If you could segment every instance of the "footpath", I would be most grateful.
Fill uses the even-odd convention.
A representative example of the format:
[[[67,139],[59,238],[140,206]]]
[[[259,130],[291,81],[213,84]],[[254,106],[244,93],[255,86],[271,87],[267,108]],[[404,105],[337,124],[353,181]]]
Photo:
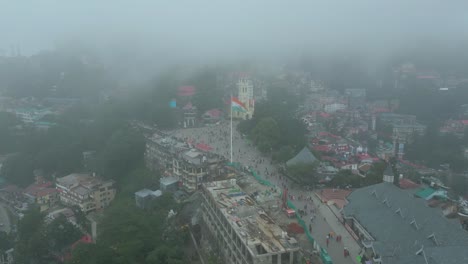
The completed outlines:
[[[354,263],[359,264],[356,259],[360,252],[361,252],[361,248],[354,238],[351,235],[345,227],[339,220],[326,203],[322,203],[320,199],[314,194],[312,197],[313,200],[316,205],[321,205],[317,209],[326,222],[330,227],[334,233],[342,236],[342,241],[341,243],[347,247],[350,253],[350,257],[347,257],[346,260],[342,259],[341,261],[346,261],[344,262],[340,262],[340,259],[336,259],[336,257],[333,258],[334,263],[350,263],[351,260],[353,264]],[[331,240],[330,244],[337,243]],[[336,252],[333,256],[337,256]],[[326,237],[323,237],[324,242]],[[332,254],[331,250],[328,251]]]

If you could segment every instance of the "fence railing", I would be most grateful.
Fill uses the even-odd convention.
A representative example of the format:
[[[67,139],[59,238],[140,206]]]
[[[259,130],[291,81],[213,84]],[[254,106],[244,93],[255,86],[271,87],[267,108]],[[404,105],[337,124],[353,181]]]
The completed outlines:
[[[309,241],[313,246],[316,250],[320,251],[320,256],[324,264],[333,264],[332,260],[327,251],[323,248],[321,248],[312,236],[304,220],[301,218],[295,205],[288,199],[287,204],[288,207],[295,210],[295,215],[297,220],[299,224],[305,231],[305,233]],[[261,184],[265,186],[271,187],[275,186],[273,183],[260,177],[255,171],[250,169],[249,171],[252,176]],[[242,171],[242,167],[240,163],[229,163],[226,165],[233,167],[238,170]],[[280,197],[282,197],[282,192],[280,192]]]

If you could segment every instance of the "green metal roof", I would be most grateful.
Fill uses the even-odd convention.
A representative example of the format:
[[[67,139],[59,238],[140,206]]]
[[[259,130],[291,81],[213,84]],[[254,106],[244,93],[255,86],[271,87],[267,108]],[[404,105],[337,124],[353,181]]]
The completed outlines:
[[[431,188],[423,188],[425,189],[420,189],[419,191],[415,193],[415,195],[424,199],[426,199],[435,192],[435,190]]]

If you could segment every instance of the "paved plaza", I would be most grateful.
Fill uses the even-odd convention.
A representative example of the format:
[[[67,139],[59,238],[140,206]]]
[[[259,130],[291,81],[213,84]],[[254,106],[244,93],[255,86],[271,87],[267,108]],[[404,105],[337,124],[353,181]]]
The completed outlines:
[[[312,236],[315,238],[319,245],[326,248],[335,264],[340,264],[357,263],[355,258],[360,251],[360,247],[353,238],[352,238],[327,205],[322,203],[315,197],[311,191],[307,191],[299,186],[292,183],[280,175],[276,166],[271,162],[270,158],[264,156],[250,143],[245,139],[242,138],[240,133],[236,129],[236,123],[234,123],[233,136],[233,162],[238,162],[245,166],[252,168],[263,178],[282,188],[287,187],[289,191],[289,195],[294,196],[293,204],[299,209],[303,209],[307,205],[306,215],[303,218],[307,225],[311,222]],[[170,134],[179,138],[186,140],[192,140],[196,143],[203,143],[208,144],[213,148],[213,152],[225,156],[228,160],[230,157],[230,122],[224,122],[218,125],[195,128],[182,129],[170,132]],[[342,236],[342,241],[338,242],[331,238],[327,249],[326,242],[326,235],[332,232]],[[345,245],[348,249],[351,256],[345,258],[343,252]],[[313,215],[314,220],[310,221]],[[311,209],[316,212],[313,214]],[[313,200],[306,199],[309,197]]]

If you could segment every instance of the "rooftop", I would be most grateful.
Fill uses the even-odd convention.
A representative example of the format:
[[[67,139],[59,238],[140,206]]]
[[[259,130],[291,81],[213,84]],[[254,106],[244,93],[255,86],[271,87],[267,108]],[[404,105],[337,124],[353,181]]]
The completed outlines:
[[[427,206],[426,201],[422,199],[414,197],[414,192],[401,189],[390,183],[380,183],[355,190],[348,197],[349,203],[344,207],[343,212],[345,218],[354,217],[376,241],[367,241],[366,244],[372,244],[376,252],[382,257],[383,263],[402,264],[410,263],[417,264],[468,263],[468,256],[466,249],[468,245],[468,233],[460,225],[458,221],[444,217],[441,211]],[[424,252],[429,262],[425,262],[424,256],[415,254]]]
[[[296,156],[286,162],[286,163],[288,166],[292,166],[297,165],[302,163],[305,164],[309,164],[314,162],[318,160],[316,158],[307,147],[304,147]]]
[[[49,182],[46,183],[42,184],[32,184],[25,189],[24,192],[26,194],[33,197],[40,197],[45,196],[52,193],[56,193],[57,191],[55,188],[49,187],[53,184]]]
[[[57,181],[56,179],[57,184],[69,189],[76,187],[79,185],[88,189],[91,189],[105,182],[112,181],[110,180],[104,180],[99,177],[94,176],[87,174],[82,174],[75,173],[68,175],[61,178],[57,178]]]
[[[136,192],[135,191],[135,195],[138,197],[144,198],[148,196],[151,196],[158,197],[162,195],[162,192],[160,190],[152,191],[146,188]]]
[[[213,199],[217,202],[217,206],[239,237],[242,237],[252,255],[256,255],[285,252],[298,249],[297,242],[294,238],[289,238],[286,233],[268,215],[258,204],[237,185],[236,180],[226,180],[214,182],[204,184],[205,189],[209,192]]]

